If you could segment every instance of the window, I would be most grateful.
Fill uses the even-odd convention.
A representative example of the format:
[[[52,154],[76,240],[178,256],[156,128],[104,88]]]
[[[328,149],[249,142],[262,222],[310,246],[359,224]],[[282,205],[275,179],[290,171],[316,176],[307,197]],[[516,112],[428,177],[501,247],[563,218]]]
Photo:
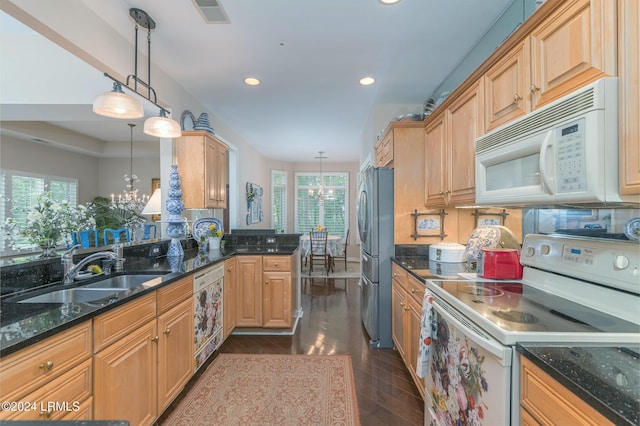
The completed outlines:
[[[0,176],[0,199],[4,201],[0,212],[0,218],[3,225],[8,217],[12,217],[19,225],[23,225],[29,212],[40,195],[45,191],[49,191],[53,199],[58,201],[67,200],[71,206],[77,206],[77,180],[59,177],[41,175],[9,170],[2,170]],[[4,254],[8,254],[10,248],[3,236],[0,243],[0,249]],[[29,244],[25,238],[17,240],[16,245],[24,247]]]
[[[322,186],[320,180],[320,174],[311,172],[300,172],[295,174],[295,233],[307,233],[319,224],[328,229],[330,235],[344,237],[348,226],[348,200],[349,178],[348,172],[326,172],[322,174]],[[319,195],[321,189],[323,197]]]
[[[283,233],[287,232],[287,172],[278,170],[272,170],[271,174],[272,198],[272,225],[276,232],[277,233]]]

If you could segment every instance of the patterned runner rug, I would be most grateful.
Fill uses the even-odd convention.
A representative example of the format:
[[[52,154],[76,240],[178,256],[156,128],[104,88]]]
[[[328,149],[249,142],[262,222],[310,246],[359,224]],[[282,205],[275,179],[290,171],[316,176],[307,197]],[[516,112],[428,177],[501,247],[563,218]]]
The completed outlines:
[[[217,356],[190,391],[169,416],[163,425],[179,426],[226,425],[359,425],[359,417],[351,359],[350,355],[315,356],[305,355],[223,354]]]

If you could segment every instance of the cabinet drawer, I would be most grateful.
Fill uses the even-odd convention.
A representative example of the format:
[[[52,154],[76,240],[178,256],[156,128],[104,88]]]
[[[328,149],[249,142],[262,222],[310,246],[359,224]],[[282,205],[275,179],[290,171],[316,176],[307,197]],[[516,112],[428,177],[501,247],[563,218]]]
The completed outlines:
[[[173,307],[178,305],[184,300],[190,297],[193,293],[193,277],[191,276],[182,279],[161,289],[157,290],[157,306],[158,314],[164,313]]]
[[[126,336],[150,320],[155,319],[156,315],[156,292],[153,292],[104,314],[98,316],[94,318],[94,354],[110,344]]]
[[[597,411],[588,405],[581,399],[527,359],[521,356],[521,406],[525,409],[542,425],[566,425],[573,424],[599,426],[609,425],[613,424]]]
[[[90,397],[92,393],[92,359],[88,359],[33,392],[17,400],[31,404],[28,409],[16,411],[0,411],[0,419],[25,420],[58,420],[80,409],[80,402]]]
[[[80,325],[51,337],[39,343],[0,359],[0,381],[2,389],[2,397],[4,401],[18,401],[29,393],[41,387],[46,383],[65,372],[75,365],[91,356],[91,322],[88,321]]]
[[[396,281],[400,285],[401,285],[404,290],[408,290],[408,272],[398,265],[392,262],[392,279]]]
[[[407,291],[417,303],[421,306],[423,300],[425,288],[425,284],[412,276],[408,276],[408,286]]]
[[[263,271],[291,271],[291,261],[290,256],[263,256]]]

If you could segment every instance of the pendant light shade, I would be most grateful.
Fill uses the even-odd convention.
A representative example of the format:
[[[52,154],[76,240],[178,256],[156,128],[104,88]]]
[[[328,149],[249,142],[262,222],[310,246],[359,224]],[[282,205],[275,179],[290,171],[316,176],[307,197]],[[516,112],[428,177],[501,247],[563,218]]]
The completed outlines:
[[[114,81],[112,91],[100,94],[95,97],[93,103],[93,112],[100,115],[112,118],[131,119],[140,118],[144,116],[144,112],[142,104],[133,97],[124,93],[120,83]]]
[[[141,214],[148,215],[162,214],[161,193],[161,189],[157,188],[152,195],[147,204],[142,211]]]
[[[143,132],[147,135],[164,138],[174,138],[182,136],[180,124],[174,120],[167,117],[164,109],[161,109],[158,117],[147,118],[144,123]]]

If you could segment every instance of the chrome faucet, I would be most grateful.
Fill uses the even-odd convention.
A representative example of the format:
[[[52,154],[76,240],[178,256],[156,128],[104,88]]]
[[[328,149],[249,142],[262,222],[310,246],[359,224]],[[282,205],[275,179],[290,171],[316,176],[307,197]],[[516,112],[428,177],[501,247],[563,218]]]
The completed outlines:
[[[76,245],[67,250],[62,256],[61,259],[63,270],[64,278],[63,280],[64,284],[69,284],[73,282],[82,268],[92,262],[98,259],[107,259],[115,261],[119,260],[118,254],[114,251],[102,251],[90,254],[90,255],[84,258],[77,264],[73,264],[73,252],[82,245]]]

